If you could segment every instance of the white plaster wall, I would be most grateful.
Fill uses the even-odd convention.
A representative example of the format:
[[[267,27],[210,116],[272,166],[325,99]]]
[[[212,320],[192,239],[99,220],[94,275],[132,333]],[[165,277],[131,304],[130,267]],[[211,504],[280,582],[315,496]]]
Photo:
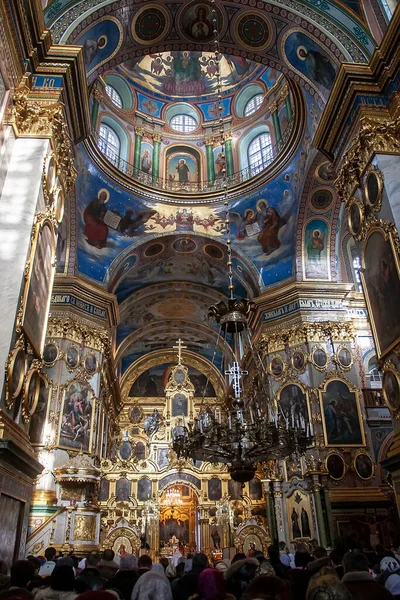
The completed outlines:
[[[1,283],[0,292],[1,303],[0,320],[0,392],[2,397],[4,390],[5,371],[4,367],[10,348],[13,336],[15,321],[19,305],[24,269],[30,247],[30,240],[33,220],[39,196],[43,193],[41,185],[44,159],[49,147],[49,139],[38,139],[20,138],[15,141],[9,163],[0,200],[0,279]]]

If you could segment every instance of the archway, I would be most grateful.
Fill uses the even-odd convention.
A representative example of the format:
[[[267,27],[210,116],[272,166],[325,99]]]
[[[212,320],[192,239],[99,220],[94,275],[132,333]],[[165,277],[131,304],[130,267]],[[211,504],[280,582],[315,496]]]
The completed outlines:
[[[198,496],[193,487],[188,485],[179,483],[169,485],[163,492],[160,501],[160,527],[159,531],[160,551],[160,555],[164,557],[171,558],[177,549],[183,554],[187,554],[188,550],[195,549],[198,545],[197,519],[198,507]]]

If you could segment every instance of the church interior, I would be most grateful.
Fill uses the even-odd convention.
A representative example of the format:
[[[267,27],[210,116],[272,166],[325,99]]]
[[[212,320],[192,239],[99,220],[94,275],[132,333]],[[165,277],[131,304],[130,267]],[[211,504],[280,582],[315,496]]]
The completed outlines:
[[[42,555],[47,547],[82,556],[93,550],[113,549],[117,556],[130,553],[170,558],[177,547],[219,557],[283,542],[292,552],[299,545],[333,547],[341,539],[363,548],[400,545],[400,186],[400,10],[394,0],[152,0],[3,0],[0,5],[0,274],[2,281],[0,360],[0,557],[7,565],[29,554]]]

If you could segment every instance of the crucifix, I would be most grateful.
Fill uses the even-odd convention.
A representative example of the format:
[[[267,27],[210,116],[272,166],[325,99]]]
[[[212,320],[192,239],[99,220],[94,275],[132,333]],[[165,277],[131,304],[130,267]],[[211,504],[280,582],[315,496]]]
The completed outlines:
[[[249,371],[243,371],[241,370],[238,362],[233,362],[232,366],[226,371],[225,370],[225,375],[228,375],[229,379],[229,383],[232,384],[233,389],[235,394],[235,398],[240,398],[241,391],[240,380],[242,377],[242,375],[246,375]]]
[[[174,349],[178,350],[178,364],[181,365],[182,355],[182,350],[187,349],[187,347],[183,345],[183,341],[179,338],[176,343],[177,343],[177,346],[173,346],[173,350]]]

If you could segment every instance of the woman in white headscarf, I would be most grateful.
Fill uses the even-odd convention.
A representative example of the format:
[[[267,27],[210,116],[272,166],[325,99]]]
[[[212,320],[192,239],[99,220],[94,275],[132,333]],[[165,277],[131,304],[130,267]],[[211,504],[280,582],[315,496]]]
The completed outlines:
[[[160,564],[153,564],[152,569],[141,576],[135,585],[132,594],[131,600],[154,600],[155,597],[163,600],[172,600],[172,595],[170,583],[165,574],[163,566]]]

